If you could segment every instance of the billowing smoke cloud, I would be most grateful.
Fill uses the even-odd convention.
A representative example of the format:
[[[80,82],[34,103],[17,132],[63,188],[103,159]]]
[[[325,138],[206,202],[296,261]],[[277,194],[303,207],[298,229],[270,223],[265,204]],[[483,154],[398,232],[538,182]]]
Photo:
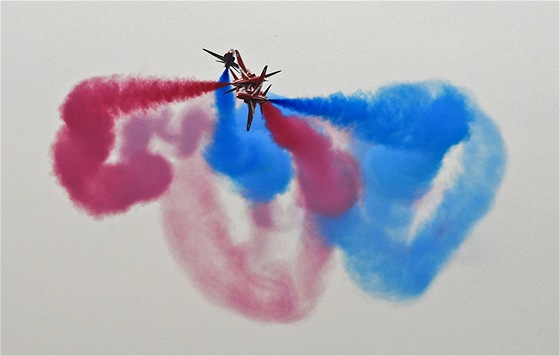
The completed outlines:
[[[478,220],[488,211],[502,178],[505,164],[505,152],[503,143],[497,129],[485,115],[457,89],[445,83],[428,83],[395,85],[381,89],[376,95],[362,93],[346,97],[338,93],[327,98],[295,99],[279,99],[274,102],[309,115],[320,116],[337,126],[351,131],[354,137],[353,154],[360,163],[364,188],[360,203],[339,217],[317,216],[322,232],[330,242],[345,251],[345,263],[350,275],[363,289],[380,296],[392,299],[406,299],[419,296],[423,293]],[[436,209],[416,230],[412,231],[419,202],[433,187],[434,179],[442,167],[443,158],[453,148],[463,153],[460,158],[462,168],[450,183]]]
[[[433,82],[392,85],[374,93],[340,94],[315,98],[278,98],[262,105],[262,116],[257,109],[250,133],[246,133],[247,105],[238,106],[233,93],[225,94],[229,77],[225,70],[218,82],[140,80],[136,79],[98,78],[83,82],[70,93],[60,112],[65,123],[53,147],[55,173],[74,201],[94,217],[122,212],[134,204],[162,197],[165,230],[174,255],[200,290],[213,301],[260,321],[291,322],[309,315],[321,295],[333,249],[341,249],[349,276],[365,291],[377,297],[395,300],[415,298],[423,294],[478,221],[489,211],[505,169],[505,148],[497,128],[462,91],[446,83]],[[178,116],[167,107],[155,112],[161,105],[198,96],[214,90],[214,102],[192,102]],[[114,120],[126,116],[120,131],[117,163],[107,162],[115,142]],[[171,151],[153,148],[156,140],[170,147]],[[233,228],[235,224],[246,228],[240,232]],[[243,204],[232,208],[231,201]]]
[[[114,77],[110,78],[94,78],[86,80],[77,85],[67,97],[61,108],[61,115],[65,125],[59,132],[53,148],[54,162],[54,171],[60,182],[67,190],[74,202],[94,215],[123,212],[135,203],[153,200],[167,190],[172,179],[171,168],[166,159],[160,155],[145,151],[137,151],[121,162],[114,164],[106,163],[115,142],[114,122],[119,116],[128,114],[138,110],[147,110],[161,105],[195,97],[214,90],[220,86],[214,82],[203,82],[192,80],[172,80],[125,78]]]

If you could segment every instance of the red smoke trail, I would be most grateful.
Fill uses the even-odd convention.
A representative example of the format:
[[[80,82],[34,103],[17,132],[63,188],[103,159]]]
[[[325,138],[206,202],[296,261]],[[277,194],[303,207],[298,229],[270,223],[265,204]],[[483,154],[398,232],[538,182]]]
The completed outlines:
[[[297,178],[300,185],[306,208],[313,212],[331,216],[335,216],[341,214],[350,208],[358,198],[361,189],[360,172],[357,164],[350,154],[333,148],[332,143],[328,137],[320,134],[310,127],[306,121],[293,117],[284,117],[281,112],[270,103],[263,103],[262,108],[267,127],[276,143],[290,151],[295,161]]]
[[[97,77],[80,82],[69,94],[60,109],[65,125],[59,132],[52,149],[54,158],[54,171],[60,182],[67,190],[72,200],[93,215],[99,216],[105,214],[123,212],[136,203],[155,199],[167,190],[172,178],[171,165],[161,156],[145,150],[140,151],[116,164],[105,163],[115,142],[114,121],[120,116],[129,114],[134,111],[153,109],[160,105],[184,100],[198,96],[224,86],[224,84],[208,81],[147,79],[111,77]]]
[[[304,231],[300,240],[299,251],[295,260],[281,260],[266,252],[272,234],[283,229],[275,223],[275,204],[271,203],[255,208],[242,224],[248,224],[252,229],[251,241],[236,244],[232,240],[229,225],[215,190],[214,176],[206,163],[200,155],[195,155],[175,168],[176,176],[168,193],[164,198],[164,222],[169,240],[176,257],[185,268],[198,287],[213,301],[231,308],[249,317],[264,321],[290,322],[302,319],[312,311],[322,291],[322,278],[326,271],[332,250],[325,246],[312,225],[311,219],[306,219]]]

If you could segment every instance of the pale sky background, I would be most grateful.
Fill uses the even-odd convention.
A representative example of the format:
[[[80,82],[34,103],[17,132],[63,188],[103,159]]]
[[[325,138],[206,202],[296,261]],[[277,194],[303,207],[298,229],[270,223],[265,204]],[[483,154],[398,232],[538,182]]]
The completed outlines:
[[[347,3],[160,3],[1,3],[1,77],[2,121],[1,350],[3,354],[148,353],[318,353],[323,354],[374,353],[508,353],[534,354],[559,352],[558,284],[559,280],[559,203],[558,2],[440,3],[371,2]],[[339,91],[373,90],[395,82],[443,79],[467,90],[501,130],[507,148],[508,162],[505,177],[492,210],[479,224],[422,298],[404,305],[371,298],[347,278],[338,253],[324,293],[311,317],[294,324],[262,324],[206,301],[172,258],[162,228],[159,202],[134,207],[129,213],[97,220],[76,209],[51,174],[50,147],[61,124],[58,108],[75,83],[92,76],[116,74],[217,79],[222,70],[201,48],[222,52],[237,47],[252,70],[267,64],[271,70],[283,69],[274,79],[273,92],[291,97],[324,95]]]

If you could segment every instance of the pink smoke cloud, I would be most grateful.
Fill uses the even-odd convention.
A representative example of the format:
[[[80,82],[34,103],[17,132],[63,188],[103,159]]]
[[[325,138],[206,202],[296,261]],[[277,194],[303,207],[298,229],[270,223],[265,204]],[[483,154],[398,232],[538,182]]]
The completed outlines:
[[[282,229],[274,220],[276,206],[274,202],[254,207],[244,223],[251,225],[252,236],[247,242],[235,243],[223,208],[216,191],[214,176],[202,157],[196,155],[177,166],[173,184],[164,198],[164,223],[170,244],[176,257],[202,292],[215,302],[231,308],[249,317],[264,321],[291,322],[303,318],[312,311],[322,291],[323,281],[332,251],[318,235],[310,219],[305,219],[303,232],[299,244],[299,250],[296,257],[289,261],[282,261],[265,253],[269,234],[276,233]]]

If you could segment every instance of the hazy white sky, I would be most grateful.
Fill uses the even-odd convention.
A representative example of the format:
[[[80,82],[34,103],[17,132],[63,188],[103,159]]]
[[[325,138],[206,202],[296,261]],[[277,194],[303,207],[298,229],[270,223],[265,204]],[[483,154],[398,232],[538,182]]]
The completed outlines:
[[[164,353],[530,353],[558,353],[559,328],[558,309],[558,185],[558,121],[558,2],[441,3],[371,2],[333,3],[217,3],[213,2],[131,3],[72,3],[2,2],[2,112],[2,353]],[[492,210],[479,224],[426,294],[416,302],[401,305],[371,298],[347,279],[338,254],[324,294],[311,317],[291,325],[261,324],[206,301],[173,260],[165,240],[158,202],[133,208],[129,213],[97,221],[74,207],[51,173],[50,146],[61,123],[57,109],[75,83],[92,76],[115,74],[216,79],[222,70],[203,50],[203,46],[221,53],[230,48],[238,48],[252,69],[268,63],[270,70],[283,69],[274,79],[274,92],[285,96],[315,96],[341,91],[371,90],[395,82],[443,79],[469,91],[483,110],[496,122],[505,140],[508,157],[506,175]]]

